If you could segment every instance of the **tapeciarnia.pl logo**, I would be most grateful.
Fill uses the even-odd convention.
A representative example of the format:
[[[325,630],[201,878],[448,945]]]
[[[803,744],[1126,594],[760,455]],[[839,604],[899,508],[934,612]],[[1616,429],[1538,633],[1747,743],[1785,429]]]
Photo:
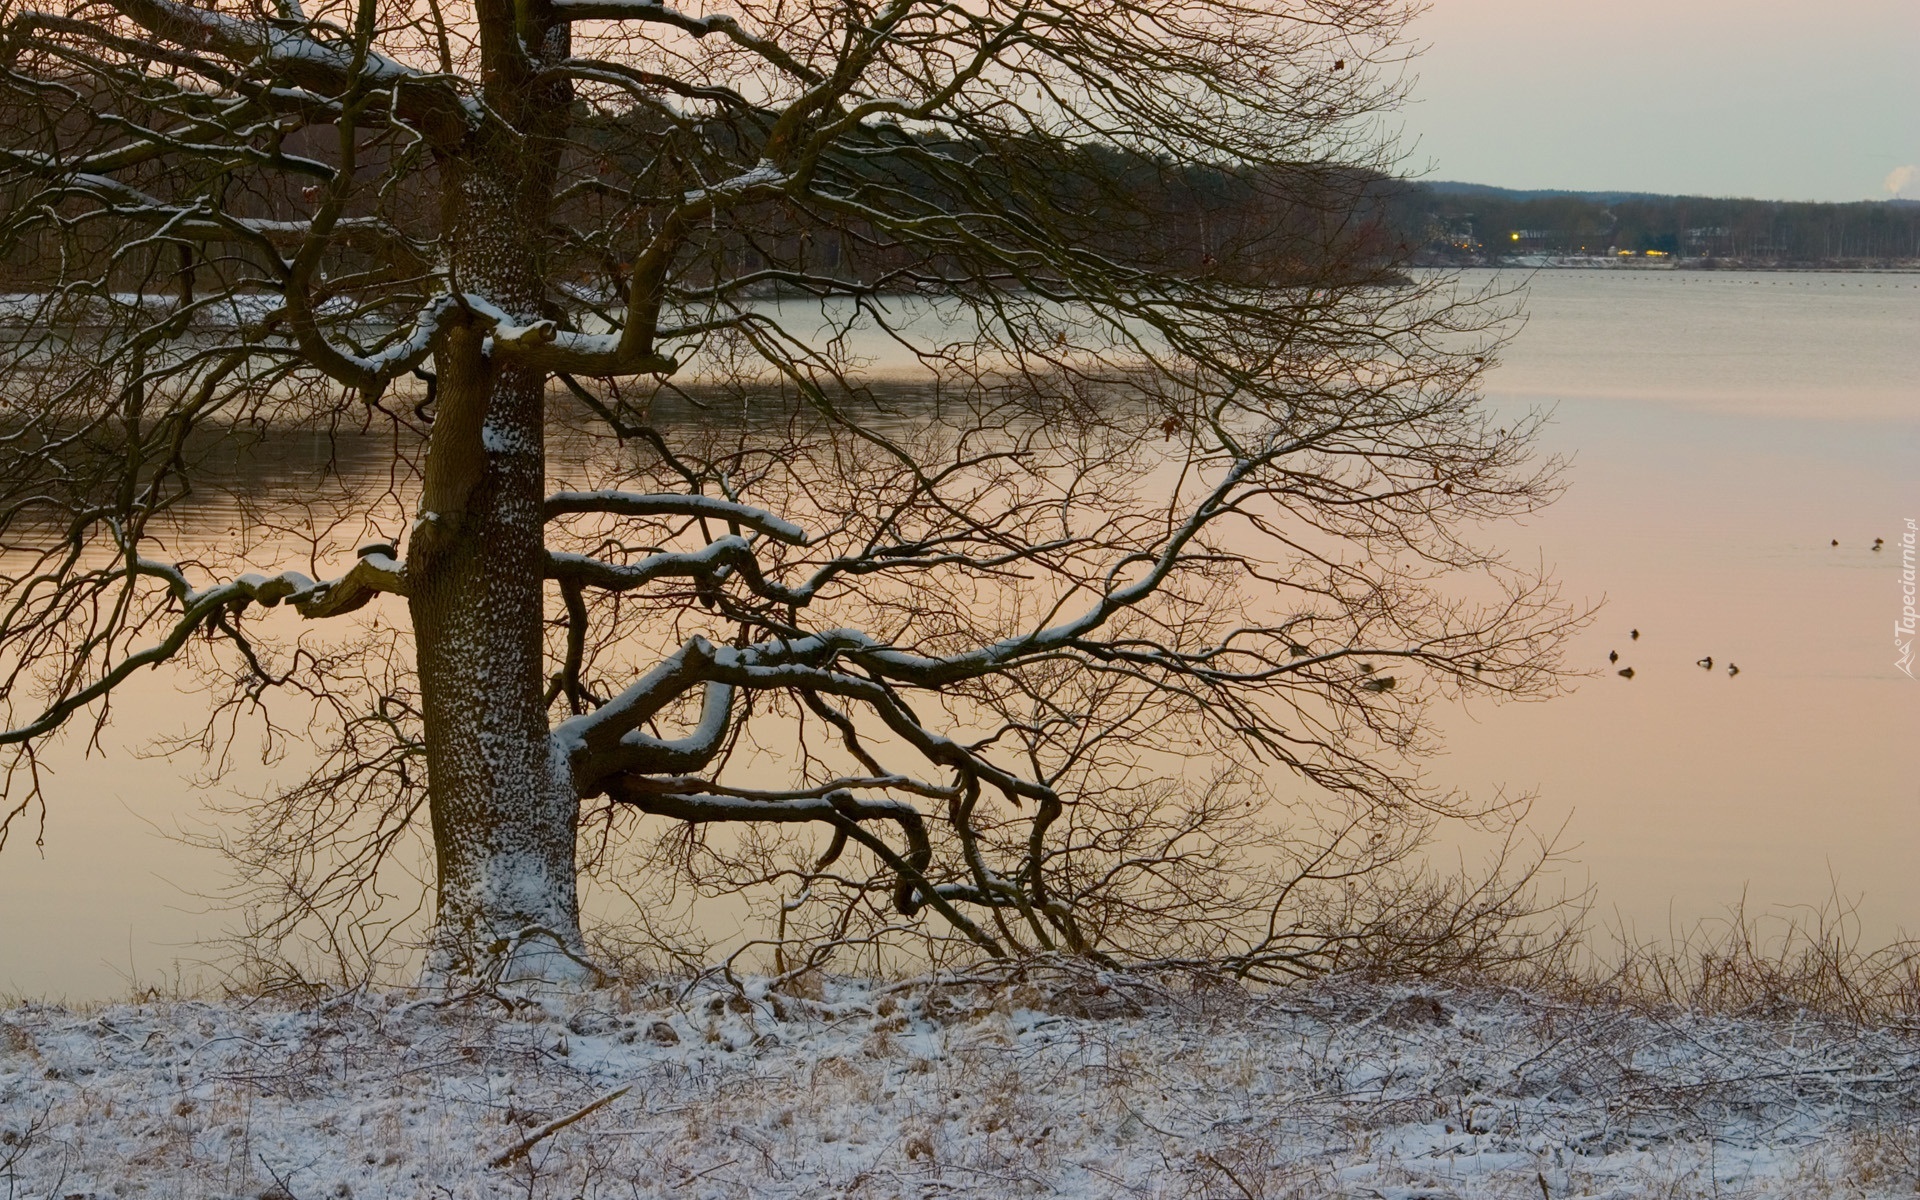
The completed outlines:
[[[1902,539],[1902,565],[1901,578],[1902,604],[1901,615],[1894,625],[1896,655],[1895,666],[1910,678],[1914,677],[1913,671],[1915,651],[1916,623],[1916,537],[1920,530],[1915,518],[1907,518]]]

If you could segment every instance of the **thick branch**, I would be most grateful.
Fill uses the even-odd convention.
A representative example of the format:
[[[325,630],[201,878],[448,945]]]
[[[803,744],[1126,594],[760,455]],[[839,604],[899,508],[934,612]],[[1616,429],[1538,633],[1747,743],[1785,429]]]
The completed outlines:
[[[998,943],[954,907],[945,890],[932,885],[923,874],[933,858],[924,816],[910,803],[886,799],[863,799],[844,789],[821,796],[798,796],[766,798],[653,790],[644,777],[622,777],[608,791],[610,798],[645,812],[693,823],[738,822],[804,823],[819,822],[831,825],[874,851],[898,876],[894,899],[897,910],[913,916],[923,905],[933,907],[967,937],[997,957],[1004,953]],[[871,820],[890,820],[899,825],[910,846],[903,857],[860,825]]]
[[[701,715],[694,727],[680,739],[659,739],[633,728],[623,735],[613,749],[582,765],[583,771],[576,773],[576,784],[582,792],[592,792],[605,778],[618,773],[657,775],[686,773],[707,767],[725,743],[731,722],[734,688],[726,683],[706,683]]]
[[[652,0],[554,0],[551,7],[557,19],[564,21],[604,20],[609,22],[634,20],[671,26],[688,33],[698,40],[719,32],[736,44],[751,51],[788,74],[810,84],[818,84],[824,77],[820,72],[801,63],[776,42],[748,33],[731,15],[721,14],[705,17],[694,17]]]

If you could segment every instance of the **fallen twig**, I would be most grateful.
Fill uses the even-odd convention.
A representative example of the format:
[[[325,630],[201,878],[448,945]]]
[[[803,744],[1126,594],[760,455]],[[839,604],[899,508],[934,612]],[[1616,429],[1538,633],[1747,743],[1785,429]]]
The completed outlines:
[[[539,1128],[514,1146],[489,1160],[489,1166],[493,1168],[503,1167],[515,1161],[526,1154],[541,1141],[567,1126],[580,1120],[624,1095],[631,1090],[631,1085],[626,1085],[597,1099],[568,1115],[556,1119]]]

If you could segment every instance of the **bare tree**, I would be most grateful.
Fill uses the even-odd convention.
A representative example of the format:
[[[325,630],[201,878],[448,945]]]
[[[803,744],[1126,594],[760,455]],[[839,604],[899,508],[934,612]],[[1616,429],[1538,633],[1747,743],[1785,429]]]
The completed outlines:
[[[1391,160],[1377,120],[1399,97],[1402,0],[1305,2],[736,0],[684,12],[652,0],[370,0],[305,9],[300,0],[85,0],[57,10],[14,9],[5,26],[6,417],[0,431],[0,666],[14,818],[35,811],[39,747],[75,717],[104,722],[113,693],[141,667],[189,657],[226,673],[225,716],[293,696],[322,757],[235,849],[310,909],[345,903],[424,811],[435,856],[435,970],[565,976],[586,969],[576,894],[579,846],[607,847],[637,814],[667,821],[644,868],[704,888],[776,888],[782,928],[844,943],[927,922],[981,954],[1195,955],[1284,970],[1324,961],[1349,934],[1442,939],[1517,902],[1500,884],[1369,910],[1340,885],[1398,863],[1434,817],[1482,810],[1422,778],[1426,707],[1438,697],[1551,693],[1568,614],[1547,583],[1480,545],[1485,527],[1550,499],[1555,465],[1530,460],[1535,420],[1483,412],[1476,383],[1499,342],[1498,311],[1442,282],[1407,279],[1379,218]],[[270,553],[307,553],[303,571],[198,560],[182,527],[213,488],[250,498],[233,458],[303,430],[329,448],[311,493],[258,509]],[[919,374],[889,386],[869,361],[882,345]],[[320,637],[273,611],[337,623]]]

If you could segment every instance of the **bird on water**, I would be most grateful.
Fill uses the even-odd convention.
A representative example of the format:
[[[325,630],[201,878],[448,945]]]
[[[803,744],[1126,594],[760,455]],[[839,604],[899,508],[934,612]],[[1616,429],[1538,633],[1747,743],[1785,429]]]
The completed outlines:
[[[1630,636],[1631,640],[1638,640],[1640,636],[1640,632],[1637,628],[1630,631]]]
[[[1634,668],[1628,667],[1617,672],[1619,676],[1631,680],[1635,674]]]
[[[1736,664],[1729,662],[1728,667],[1728,673],[1730,677],[1737,676],[1740,672],[1740,670]]]
[[[1610,663],[1617,663],[1619,656],[1617,651],[1610,651],[1608,657]]]
[[[1713,665],[1713,660],[1711,656],[1707,656],[1697,661],[1697,665],[1704,669],[1710,670]]]

